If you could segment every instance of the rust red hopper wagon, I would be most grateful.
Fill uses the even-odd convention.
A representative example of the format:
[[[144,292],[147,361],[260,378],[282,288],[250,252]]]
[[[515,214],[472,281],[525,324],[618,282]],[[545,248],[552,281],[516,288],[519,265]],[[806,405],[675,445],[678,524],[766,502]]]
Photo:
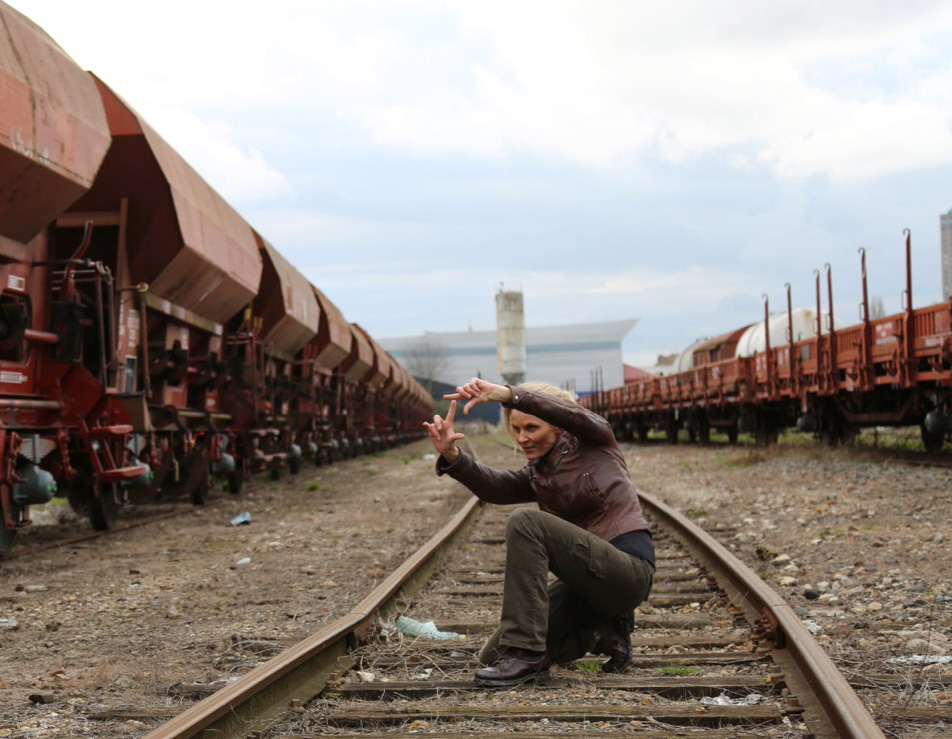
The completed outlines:
[[[0,551],[10,546],[17,530],[30,523],[29,508],[63,494],[99,528],[110,527],[122,502],[186,496],[204,502],[212,474],[225,478],[236,493],[246,475],[260,469],[296,471],[306,459],[320,464],[344,453],[381,448],[417,435],[433,405],[420,386],[362,331],[351,326],[336,307],[183,160],[177,152],[104,82],[82,70],[35,24],[0,1],[0,19],[7,33],[0,41],[0,363],[0,498],[3,516]]]

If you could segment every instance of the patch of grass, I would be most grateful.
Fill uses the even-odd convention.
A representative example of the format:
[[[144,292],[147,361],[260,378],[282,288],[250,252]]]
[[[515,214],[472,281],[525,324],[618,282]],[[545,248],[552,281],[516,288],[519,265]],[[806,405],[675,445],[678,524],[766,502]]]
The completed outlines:
[[[307,487],[308,491],[318,491],[321,487],[321,482],[317,480],[312,480]]]
[[[663,675],[691,675],[699,673],[699,668],[694,666],[662,666],[655,669]]]
[[[690,518],[698,518],[702,517],[706,515],[706,510],[698,508],[694,508],[686,511],[684,514]]]
[[[596,672],[600,671],[601,665],[600,661],[589,659],[583,659],[579,660],[576,660],[575,665],[576,669],[581,672]]]

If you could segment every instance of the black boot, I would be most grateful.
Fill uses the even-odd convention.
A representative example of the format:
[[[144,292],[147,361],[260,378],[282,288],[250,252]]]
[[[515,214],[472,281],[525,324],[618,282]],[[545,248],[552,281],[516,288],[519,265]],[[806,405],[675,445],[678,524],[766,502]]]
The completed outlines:
[[[508,649],[499,660],[491,666],[477,670],[475,674],[475,681],[477,685],[488,687],[508,687],[532,681],[543,682],[549,678],[550,661],[546,653],[519,649]]]
[[[632,649],[630,635],[634,629],[634,618],[633,613],[620,618],[612,619],[598,630],[592,653],[606,655],[610,658],[602,665],[601,670],[607,673],[624,673],[630,665],[632,660]]]

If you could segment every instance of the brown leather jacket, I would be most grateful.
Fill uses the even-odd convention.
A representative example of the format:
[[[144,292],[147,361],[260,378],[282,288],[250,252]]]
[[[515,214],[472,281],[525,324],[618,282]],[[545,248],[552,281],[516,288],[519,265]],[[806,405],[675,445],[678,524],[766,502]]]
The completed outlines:
[[[558,516],[608,541],[628,532],[649,530],[626,465],[609,424],[605,419],[573,402],[559,399],[544,393],[529,391],[517,386],[512,388],[513,400],[509,407],[535,416],[563,430],[545,460],[514,471],[502,471],[485,466],[462,452],[453,464],[448,464],[442,456],[437,459],[437,474],[449,474],[484,501],[503,504],[537,501],[540,509]]]

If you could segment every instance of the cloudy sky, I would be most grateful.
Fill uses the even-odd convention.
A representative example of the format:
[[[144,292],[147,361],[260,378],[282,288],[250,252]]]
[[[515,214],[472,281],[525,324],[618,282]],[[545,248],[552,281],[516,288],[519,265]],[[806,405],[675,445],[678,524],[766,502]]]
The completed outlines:
[[[84,0],[15,0],[12,5],[47,30],[79,64],[94,71],[137,109],[231,203],[354,321],[378,338],[495,327],[494,295],[500,285],[523,290],[529,326],[639,318],[625,342],[626,358],[637,365],[761,318],[765,293],[773,310],[785,307],[785,283],[791,283],[795,305],[814,305],[814,269],[833,269],[836,318],[854,324],[860,295],[859,246],[867,249],[870,293],[883,299],[887,312],[898,312],[904,283],[904,228],[912,229],[915,305],[941,299],[938,217],[952,206],[952,4],[938,0],[668,0],[521,0],[465,2],[429,0],[278,0],[259,2]]]

